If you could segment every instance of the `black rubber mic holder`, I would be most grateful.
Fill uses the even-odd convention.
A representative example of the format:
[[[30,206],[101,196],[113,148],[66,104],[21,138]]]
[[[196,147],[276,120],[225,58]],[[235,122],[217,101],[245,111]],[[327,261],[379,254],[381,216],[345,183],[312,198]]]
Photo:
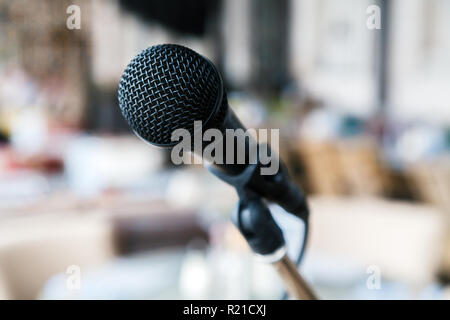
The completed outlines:
[[[260,179],[266,177],[259,174],[260,164],[249,164],[241,173],[231,175],[211,165],[207,166],[208,170],[222,180],[235,188],[239,197],[238,205],[232,214],[231,220],[243,235],[254,252],[260,255],[269,255],[284,247],[285,243],[282,231],[274,219],[263,197],[259,191],[264,189],[263,194],[270,191],[270,183],[265,183]],[[297,192],[297,196],[294,201],[283,202],[279,205],[286,209],[286,206],[298,209],[294,215],[302,219],[305,224],[308,222],[308,217],[309,211],[305,199],[297,188],[290,192]],[[277,175],[284,174],[285,170],[284,165],[280,164],[282,167]],[[254,186],[257,182],[259,185],[258,191],[254,191]],[[268,197],[270,201],[275,200],[274,197]],[[280,179],[280,177],[271,177],[271,179]],[[289,189],[292,190],[293,184],[290,184]],[[291,204],[295,202],[295,206]],[[283,180],[288,181],[288,179]]]

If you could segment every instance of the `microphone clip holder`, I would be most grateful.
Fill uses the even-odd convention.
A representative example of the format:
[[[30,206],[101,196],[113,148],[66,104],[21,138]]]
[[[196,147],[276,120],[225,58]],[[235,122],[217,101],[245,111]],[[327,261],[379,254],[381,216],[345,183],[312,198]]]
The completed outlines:
[[[258,167],[256,164],[251,164],[243,170],[240,174],[234,175],[230,175],[216,168],[212,165],[208,166],[208,170],[225,182],[233,186],[236,190],[239,197],[239,201],[236,208],[232,213],[231,220],[245,238],[254,252],[259,255],[263,256],[272,254],[281,248],[284,248],[285,244],[284,238],[281,230],[273,218],[269,209],[261,197],[249,188],[249,184],[254,174]]]
[[[260,167],[256,164],[249,164],[241,173],[233,175],[228,174],[212,165],[206,165],[207,169],[221,180],[231,185],[236,189],[239,199],[236,209],[232,213],[231,220],[245,238],[254,253],[273,264],[275,268],[284,282],[287,289],[291,296],[296,299],[317,299],[314,293],[308,285],[303,279],[298,271],[297,267],[286,254],[283,232],[275,221],[270,211],[262,197],[253,190],[252,185],[254,185],[256,172]],[[301,215],[295,214],[303,220],[306,225],[308,213],[306,202],[302,205],[306,208]]]

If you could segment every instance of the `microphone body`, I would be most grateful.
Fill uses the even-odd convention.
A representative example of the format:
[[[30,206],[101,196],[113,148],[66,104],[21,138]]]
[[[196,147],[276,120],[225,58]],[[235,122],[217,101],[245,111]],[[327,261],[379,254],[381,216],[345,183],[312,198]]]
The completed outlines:
[[[172,148],[177,144],[172,139],[172,133],[177,129],[187,129],[192,136],[196,134],[195,121],[202,121],[202,130],[211,128],[218,129],[225,137],[228,129],[247,131],[229,106],[222,79],[212,62],[190,49],[177,45],[168,44],[150,47],[139,54],[132,60],[123,73],[118,92],[119,105],[123,115],[135,133],[147,142],[161,147]],[[304,195],[290,179],[285,165],[267,148],[270,161],[278,161],[279,165],[277,173],[270,175],[262,175],[260,170],[268,164],[263,164],[257,151],[255,164],[249,162],[253,152],[261,147],[250,135],[245,135],[244,163],[239,163],[238,158],[238,137],[234,136],[231,151],[227,146],[228,142],[222,141],[222,160],[227,158],[227,152],[234,151],[231,163],[227,160],[219,163],[204,155],[204,150],[207,144],[202,138],[202,150],[192,149],[214,165],[211,171],[223,180],[241,188],[245,187],[260,196],[278,204],[287,211],[303,219],[308,217],[308,209]],[[240,179],[241,175],[245,175],[245,184]]]
[[[283,161],[266,146],[271,161],[277,161],[280,167],[274,175],[261,175],[261,168],[268,165],[261,164],[258,151],[261,148],[251,136],[246,136],[249,138],[245,140],[245,164],[237,164],[237,149],[234,150],[234,161],[230,164],[220,164],[209,161],[214,170],[210,166],[210,171],[224,181],[237,187],[237,184],[244,184],[240,181],[232,178],[242,174],[247,170],[246,176],[245,187],[262,197],[281,206],[285,210],[303,219],[307,219],[308,213],[308,209],[305,197],[303,193],[291,179],[287,169]],[[229,106],[224,121],[218,129],[223,133],[228,129],[236,130],[240,129],[244,131],[248,130],[242,124]],[[257,163],[252,165],[248,161],[250,157],[249,152],[256,152]],[[226,148],[224,147],[223,154],[226,159]],[[250,147],[251,144],[256,145],[255,150]],[[237,142],[232,144],[237,147]],[[223,146],[227,145],[223,142]]]

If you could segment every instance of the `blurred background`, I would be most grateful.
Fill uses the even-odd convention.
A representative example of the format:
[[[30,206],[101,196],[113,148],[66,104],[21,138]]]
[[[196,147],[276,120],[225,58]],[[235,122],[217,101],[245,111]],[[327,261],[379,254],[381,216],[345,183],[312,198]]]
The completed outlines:
[[[154,44],[175,43],[185,45],[210,58],[223,74],[232,107],[248,128],[281,128],[280,153],[294,179],[307,192],[311,209],[311,235],[307,253],[300,269],[322,299],[450,299],[450,0],[195,0],[95,0],[0,0],[0,299],[211,299],[280,299],[283,287],[272,268],[257,261],[228,218],[237,200],[234,190],[198,166],[172,166],[168,152],[143,143],[132,134],[121,116],[117,100],[118,83],[125,66],[140,51]],[[285,232],[289,252],[294,258],[300,248],[302,225],[274,205],[271,210]]]

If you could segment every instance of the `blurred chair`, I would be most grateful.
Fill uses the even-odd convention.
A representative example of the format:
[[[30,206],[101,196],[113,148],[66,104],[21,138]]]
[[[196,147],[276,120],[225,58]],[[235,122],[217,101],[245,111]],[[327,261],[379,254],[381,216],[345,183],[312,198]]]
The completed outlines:
[[[360,265],[362,273],[366,273],[366,268],[372,265],[380,267],[382,278],[409,284],[414,288],[420,288],[431,283],[435,279],[443,257],[443,250],[446,228],[444,216],[439,210],[430,206],[399,202],[389,201],[373,198],[346,198],[319,197],[311,199],[311,252],[356,262]]]
[[[67,268],[72,265],[76,265],[83,269],[104,263],[114,257],[114,251],[112,237],[112,225],[101,213],[88,213],[81,215],[77,213],[62,213],[58,214],[48,214],[31,217],[29,216],[6,220],[0,226],[0,299],[33,299],[37,297],[40,290],[47,280],[56,273],[66,272]]]
[[[79,209],[68,212],[44,213],[35,212],[12,218],[4,219],[0,225],[0,299],[37,299],[45,283],[56,274],[65,274],[69,277],[68,267],[74,265],[81,268],[82,274],[86,271],[110,262],[119,255],[128,255],[143,252],[155,252],[161,249],[182,248],[193,241],[199,241],[207,245],[209,235],[196,213],[191,211],[175,211],[165,204],[153,201],[128,201],[113,198],[101,209]]]

